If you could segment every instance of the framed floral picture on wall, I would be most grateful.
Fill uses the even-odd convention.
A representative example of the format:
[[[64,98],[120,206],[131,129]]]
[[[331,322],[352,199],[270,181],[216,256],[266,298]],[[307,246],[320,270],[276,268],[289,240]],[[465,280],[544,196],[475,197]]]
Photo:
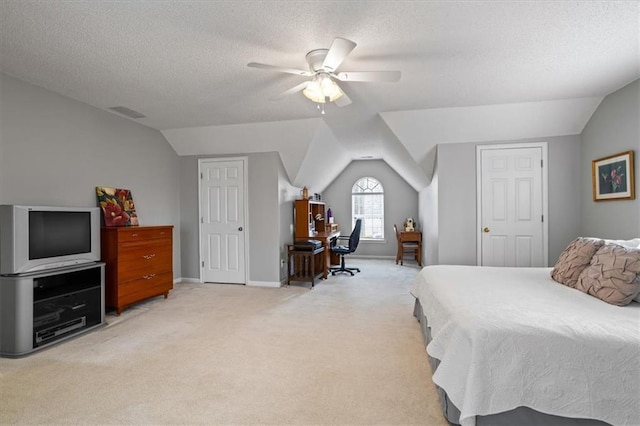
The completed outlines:
[[[98,202],[103,214],[104,223],[105,227],[114,227],[135,226],[139,226],[138,218],[132,196],[131,191],[127,189],[122,189],[107,187],[96,187],[96,191]]]
[[[634,155],[633,151],[629,151],[617,154],[592,161],[592,174],[593,196],[594,201],[621,200],[631,200],[635,199],[634,177]]]

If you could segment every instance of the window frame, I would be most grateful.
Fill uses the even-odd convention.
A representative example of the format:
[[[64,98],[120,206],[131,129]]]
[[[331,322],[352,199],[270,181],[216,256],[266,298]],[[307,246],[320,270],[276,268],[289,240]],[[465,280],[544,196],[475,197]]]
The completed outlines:
[[[386,242],[385,231],[384,187],[379,179],[369,176],[364,176],[357,179],[352,186],[351,191],[351,201],[352,229],[355,225],[356,218],[369,218],[369,221],[363,220],[363,228],[361,232],[361,239],[370,242]],[[375,213],[371,211],[367,211],[360,213],[356,213],[356,207],[359,203],[356,202],[356,197],[360,198],[369,196],[380,197],[380,213]],[[372,229],[371,236],[365,236],[365,230],[367,228],[367,222],[372,222],[376,220],[374,216],[379,216],[380,226],[375,226],[371,225]],[[380,236],[376,237],[374,232],[378,232]],[[366,185],[362,185],[363,181],[366,181]],[[371,185],[372,181],[376,184]],[[360,191],[356,191],[359,187]],[[363,208],[365,203],[363,202]]]

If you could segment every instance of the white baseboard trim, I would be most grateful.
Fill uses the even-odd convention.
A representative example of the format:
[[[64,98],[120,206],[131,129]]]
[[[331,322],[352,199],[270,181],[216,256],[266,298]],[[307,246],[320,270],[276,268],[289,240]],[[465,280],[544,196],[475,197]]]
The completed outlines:
[[[280,282],[256,281],[250,281],[246,284],[247,286],[266,287],[270,287],[274,288],[286,286],[287,279],[285,278]],[[366,255],[365,255],[351,254],[347,256],[352,259],[383,259],[394,260],[395,256]],[[181,282],[186,283],[201,283],[199,278],[182,277],[180,278],[174,279],[174,285]]]
[[[371,255],[364,255],[350,254],[349,253],[348,258],[353,258],[372,259],[384,259],[395,260],[395,256],[391,256]]]
[[[264,287],[282,287],[284,283],[278,282],[256,281],[250,281],[245,285],[249,286]],[[174,284],[183,283],[201,283],[200,279],[196,278],[182,277],[173,280]],[[285,282],[286,284],[286,279]],[[230,284],[233,285],[235,284]]]
[[[269,287],[278,288],[282,286],[282,283],[278,282],[257,281],[248,281],[247,286],[265,287]]]

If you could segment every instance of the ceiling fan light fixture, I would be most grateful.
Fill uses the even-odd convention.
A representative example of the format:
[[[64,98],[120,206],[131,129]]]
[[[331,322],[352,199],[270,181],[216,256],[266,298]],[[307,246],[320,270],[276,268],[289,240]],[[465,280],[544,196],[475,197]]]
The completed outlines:
[[[318,73],[303,91],[304,96],[317,103],[333,102],[341,97],[343,93],[337,84],[325,73]]]

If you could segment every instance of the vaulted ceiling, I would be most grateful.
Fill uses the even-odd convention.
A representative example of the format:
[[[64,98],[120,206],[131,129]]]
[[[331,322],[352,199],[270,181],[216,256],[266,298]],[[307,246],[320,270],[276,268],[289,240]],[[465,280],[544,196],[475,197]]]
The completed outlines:
[[[177,1],[153,2],[131,1],[82,1],[48,2],[3,0],[0,4],[0,71],[23,80],[102,109],[123,106],[145,115],[135,122],[160,130],[179,155],[279,151],[292,183],[322,191],[353,159],[382,158],[418,190],[429,184],[436,144],[490,140],[506,140],[579,134],[603,97],[640,77],[640,3],[636,1],[498,1]],[[305,77],[246,67],[251,61],[306,70],[305,54],[315,48],[328,48],[335,37],[351,39],[358,44],[339,67],[339,71],[401,70],[402,78],[396,83],[339,82],[353,104],[340,108],[330,103],[322,116],[314,103],[297,93],[276,101],[270,99],[304,81]]]

